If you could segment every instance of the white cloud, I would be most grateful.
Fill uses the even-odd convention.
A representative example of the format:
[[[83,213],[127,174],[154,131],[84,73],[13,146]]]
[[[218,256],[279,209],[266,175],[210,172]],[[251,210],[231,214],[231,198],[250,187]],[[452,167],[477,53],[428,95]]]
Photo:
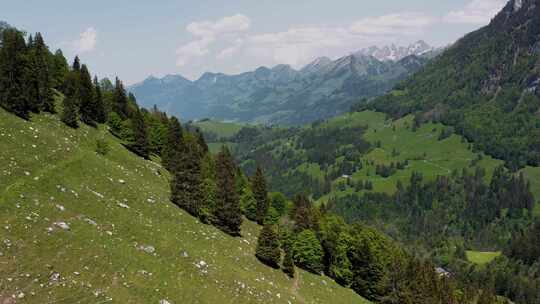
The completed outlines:
[[[176,65],[180,67],[186,65],[191,58],[196,57],[200,57],[210,53],[208,46],[216,40],[212,37],[208,37],[204,38],[190,42],[178,48],[176,52],[177,58]]]
[[[91,27],[90,27],[85,30],[85,31],[81,33],[79,39],[76,40],[71,42],[70,44],[74,50],[78,53],[83,53],[90,52],[94,50],[95,50],[97,42],[97,32],[95,28]]]
[[[436,18],[420,13],[398,13],[394,14],[390,14],[377,17],[366,18],[353,23],[350,27],[350,31],[355,34],[374,35],[413,35],[421,33],[437,21]]]
[[[452,11],[442,18],[444,22],[451,23],[456,23],[469,24],[480,25],[487,24],[504,6],[507,2],[507,0],[473,0],[462,10]]]
[[[233,56],[246,56],[253,60],[265,65],[284,63],[299,67],[322,55],[343,54],[344,50],[351,51],[365,46],[369,44],[392,41],[398,36],[420,34],[437,20],[421,13],[397,13],[376,17],[362,19],[345,26],[296,26],[281,32],[274,32],[249,35],[245,33],[250,27],[251,22],[249,18],[243,15],[239,14],[214,21],[203,21],[190,23],[186,29],[195,39],[179,47],[176,52],[177,56],[176,65],[180,67],[187,66],[191,61],[195,65],[201,62],[198,58],[213,55],[214,59],[222,61]]]
[[[188,66],[193,69],[193,75],[196,71],[217,69],[224,72],[237,71],[241,65],[246,70],[262,65],[289,64],[296,68],[299,68],[320,56],[335,58],[368,46],[393,43],[402,44],[425,38],[434,27],[451,26],[456,23],[467,24],[471,27],[487,23],[504,5],[507,0],[470,0],[465,6],[443,15],[431,15],[420,12],[399,12],[363,18],[350,23],[332,26],[314,25],[293,26],[283,31],[260,33],[249,33],[251,21],[248,17],[239,14],[213,21],[203,21],[190,23],[185,29],[194,37],[192,41],[177,48],[177,67]],[[233,62],[232,57],[236,65],[233,70]]]
[[[199,37],[205,37],[214,36],[225,33],[232,33],[245,31],[249,29],[250,25],[250,19],[244,15],[240,14],[238,14],[231,16],[222,18],[214,22],[210,21],[195,22],[191,23],[187,26],[187,31],[193,35]]]
[[[219,39],[226,37],[233,37],[237,34],[245,31],[250,28],[250,19],[242,14],[237,14],[232,16],[222,18],[216,21],[208,21],[194,22],[187,25],[186,30],[197,38],[196,39],[179,47],[176,52],[177,56],[176,65],[179,67],[186,65],[191,60],[195,58],[204,56],[210,53],[210,46]],[[217,56],[218,59],[223,59],[231,56],[235,53],[238,46],[234,46],[221,51]]]

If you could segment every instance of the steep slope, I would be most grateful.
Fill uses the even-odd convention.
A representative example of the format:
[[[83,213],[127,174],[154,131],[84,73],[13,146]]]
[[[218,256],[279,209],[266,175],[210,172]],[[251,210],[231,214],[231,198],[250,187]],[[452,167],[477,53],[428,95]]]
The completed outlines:
[[[458,132],[474,142],[477,147],[498,158],[505,160],[510,168],[516,169],[528,165],[540,165],[540,131],[539,127],[540,89],[540,0],[511,0],[504,8],[487,26],[465,36],[419,72],[396,87],[395,91],[374,101],[369,107],[399,117],[411,113],[418,113],[417,120],[440,120],[447,124],[455,126]]]
[[[142,105],[150,107],[156,104],[161,108],[186,120],[207,117],[223,120],[272,124],[297,125],[333,116],[348,111],[353,104],[363,98],[370,98],[381,95],[391,89],[393,85],[419,69],[428,59],[412,55],[397,61],[380,61],[373,57],[356,53],[333,61],[327,58],[320,58],[298,71],[287,65],[281,65],[271,68],[262,67],[250,72],[234,75],[227,75],[219,73],[206,73],[194,82],[188,82],[180,76],[169,76],[160,80],[152,77],[130,88]]]
[[[30,122],[22,120],[0,109],[0,234],[0,303],[279,303],[364,303],[365,301],[348,289],[342,288],[327,278],[300,272],[297,280],[290,280],[282,272],[270,269],[256,260],[254,250],[258,228],[250,223],[244,224],[242,238],[232,238],[209,226],[203,225],[168,201],[168,176],[158,163],[141,159],[129,152],[103,128],[95,129],[84,126],[77,130],[68,129],[53,115],[36,115]],[[97,139],[106,139],[110,150],[104,157],[94,153]]]

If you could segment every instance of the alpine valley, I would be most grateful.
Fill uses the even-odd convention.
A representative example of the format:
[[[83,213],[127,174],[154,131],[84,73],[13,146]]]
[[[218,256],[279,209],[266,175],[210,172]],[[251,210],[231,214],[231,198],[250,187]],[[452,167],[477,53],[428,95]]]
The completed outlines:
[[[298,71],[285,64],[236,75],[207,73],[194,82],[174,74],[160,79],[152,77],[127,89],[121,79],[98,78],[84,61],[97,37],[106,29],[82,33],[78,45],[82,55],[67,59],[62,50],[51,51],[42,32],[31,33],[0,21],[0,304],[40,303],[144,303],[167,304],[191,303],[362,304],[540,304],[540,0],[509,0],[487,24],[440,50],[420,41],[407,46],[370,47],[335,60],[321,57]],[[237,15],[215,22],[193,22],[187,29],[202,39],[195,41],[198,55],[222,33],[225,37],[249,27],[248,17]],[[200,8],[185,5],[185,11],[200,15]],[[69,18],[58,23],[65,27],[77,22]],[[153,4],[147,4],[144,13],[151,17]],[[73,13],[82,18],[92,11]],[[392,25],[406,26],[391,17]],[[125,8],[111,2],[109,9]],[[472,1],[484,9],[487,2]]]

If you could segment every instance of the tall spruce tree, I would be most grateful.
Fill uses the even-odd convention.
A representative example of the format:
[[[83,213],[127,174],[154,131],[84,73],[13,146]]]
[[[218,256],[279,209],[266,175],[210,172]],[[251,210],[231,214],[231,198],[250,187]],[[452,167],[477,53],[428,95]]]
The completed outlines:
[[[8,28],[2,31],[2,46],[0,49],[0,105],[7,110],[23,118],[28,119],[30,107],[26,92],[27,90],[26,74],[27,64],[26,51],[27,49],[23,34],[17,30],[12,28]]]
[[[53,85],[50,68],[50,53],[43,39],[42,35],[38,32],[35,37],[33,51],[36,76],[38,87],[37,96],[38,94],[38,103],[41,110],[51,113],[55,113]]]
[[[77,55],[74,59],[74,60],[72,64],[72,69],[73,71],[80,72],[81,68],[80,60],[78,56]]]
[[[87,67],[85,64],[83,64],[80,71],[79,88],[79,98],[80,106],[79,104],[80,119],[88,125],[92,126],[96,126],[97,116],[96,112],[97,108],[95,102],[94,89],[91,77]]]
[[[173,175],[173,179],[171,183],[171,198],[172,202],[192,215],[199,217],[201,206],[204,200],[204,196],[202,192],[203,183],[201,173],[201,164],[198,156],[199,154],[197,145],[191,142],[186,142],[182,141],[174,147],[176,150],[173,157],[174,162],[170,164]]]
[[[279,268],[280,263],[281,259],[281,254],[278,235],[276,229],[273,225],[264,225],[258,237],[256,249],[256,256],[260,261],[269,266],[275,268]]]
[[[259,225],[263,225],[267,214],[269,209],[269,203],[266,182],[263,171],[260,167],[257,167],[255,174],[252,181],[252,188],[254,196],[256,201],[257,209],[257,215],[256,220]]]
[[[93,83],[94,87],[94,96],[95,102],[94,100],[95,110],[95,118],[96,122],[101,123],[105,123],[107,120],[107,112],[106,110],[100,83],[99,82],[97,76],[95,76],[94,79]]]
[[[295,197],[293,207],[291,211],[291,217],[295,223],[295,231],[299,232],[306,229],[312,229],[316,230],[317,227],[316,220],[311,200],[304,194],[300,194]]]
[[[64,92],[63,86],[65,78],[69,71],[69,66],[65,57],[60,49],[57,49],[50,61],[50,66],[52,86],[58,90]]]
[[[63,107],[61,115],[61,120],[67,125],[73,128],[77,128],[78,126],[78,92],[77,86],[78,82],[78,77],[74,71],[67,74],[64,85],[65,91],[65,96],[63,102]]]
[[[173,172],[178,165],[180,159],[180,155],[185,152],[182,148],[185,143],[184,143],[182,126],[176,117],[171,117],[168,124],[167,139],[164,150],[162,154],[162,163],[165,168],[171,172]]]
[[[223,146],[220,152],[217,156],[216,164],[217,186],[218,184],[216,206],[214,214],[214,221],[216,226],[225,232],[231,235],[236,236],[240,235],[242,221],[241,208],[240,209],[239,195],[236,190],[235,183],[235,177],[236,167],[233,159],[227,147]]]
[[[290,246],[285,248],[285,255],[283,261],[282,269],[285,274],[286,274],[291,278],[293,278],[295,274],[295,268],[292,247],[291,249]]]
[[[141,110],[137,107],[133,114],[133,117],[131,118],[132,124],[133,142],[129,143],[128,147],[135,153],[143,158],[148,159],[149,157],[149,146],[148,135],[145,121]]]
[[[26,64],[24,67],[24,80],[25,88],[24,92],[30,112],[38,113],[42,107],[41,101],[39,97],[39,79],[38,81],[39,67],[37,61],[35,45],[33,36],[31,34],[28,38],[27,47],[25,53]]]
[[[112,110],[118,114],[122,119],[126,119],[128,116],[128,100],[125,89],[123,85],[123,84],[118,77],[116,77],[114,91],[113,90]]]

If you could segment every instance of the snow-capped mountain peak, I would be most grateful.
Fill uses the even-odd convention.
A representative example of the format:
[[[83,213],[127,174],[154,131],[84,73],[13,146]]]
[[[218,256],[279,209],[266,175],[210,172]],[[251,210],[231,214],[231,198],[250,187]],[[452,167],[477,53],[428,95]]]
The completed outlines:
[[[421,55],[435,49],[422,40],[420,40],[408,46],[397,46],[393,44],[381,47],[377,46],[372,46],[361,50],[354,55],[363,55],[372,56],[382,61],[398,61],[408,56],[413,55]]]

